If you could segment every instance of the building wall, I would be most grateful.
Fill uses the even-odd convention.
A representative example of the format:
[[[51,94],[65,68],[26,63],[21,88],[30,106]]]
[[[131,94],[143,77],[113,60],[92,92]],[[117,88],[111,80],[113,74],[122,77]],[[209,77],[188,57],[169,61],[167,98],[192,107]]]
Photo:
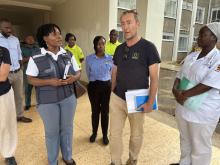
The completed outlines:
[[[158,50],[159,54],[161,54],[162,39],[163,31],[164,15],[165,1],[157,0],[148,0],[147,4],[147,8],[146,13],[142,13],[145,14],[146,14],[146,28],[145,37],[149,40],[155,44]],[[137,7],[140,5],[144,5],[141,3],[137,3]],[[158,5],[159,4],[161,5]]]
[[[200,29],[203,25],[208,23],[208,17],[209,13],[208,15],[209,11],[209,0],[199,0],[198,3],[199,8],[200,7],[204,7],[205,9],[204,21],[203,24],[196,23],[195,26],[194,36],[198,36],[199,32]]]
[[[161,57],[162,61],[172,61],[173,47],[173,42],[171,41],[163,41],[162,44],[162,56]]]
[[[23,41],[25,36],[28,35],[35,35],[36,33],[37,27],[43,23],[44,23],[44,19],[43,18],[44,12],[39,10],[34,10],[33,12],[27,11],[29,10],[25,11],[21,12],[21,11],[23,8],[22,7],[18,8],[20,10],[13,10],[15,11],[9,10],[14,7],[9,6],[5,6],[0,9],[0,18],[6,18],[10,20],[12,22],[13,26],[13,31],[14,35],[18,37],[21,40],[19,41]],[[17,9],[16,7],[15,9]]]
[[[182,12],[181,22],[180,33],[181,34],[189,35],[190,31],[189,32],[190,28],[192,11],[190,10],[183,9]],[[204,19],[203,23],[195,23],[194,36],[197,37],[200,29],[204,24],[208,24],[207,23],[209,12],[209,0],[198,0],[198,7],[203,7],[205,8]],[[162,60],[170,60],[172,56],[171,51],[173,48],[173,44],[170,43],[172,42],[163,41],[162,48]],[[165,17],[164,20],[164,25],[163,32],[174,32],[176,19],[168,18]],[[187,54],[187,52],[178,52],[177,61],[181,61]],[[220,1],[218,0],[212,0],[212,7],[220,7]],[[186,1],[192,3],[192,0],[188,0]],[[187,0],[183,0],[185,1]]]
[[[220,1],[218,0],[212,0],[212,8],[216,8],[220,7]]]
[[[168,18],[164,18],[164,22],[163,31],[166,32],[174,33],[175,31],[175,27],[176,19]]]
[[[181,19],[180,30],[181,32],[179,33],[184,34],[189,34],[190,27],[191,21],[191,19],[190,19],[192,15],[192,12],[188,10],[182,10],[182,15]]]
[[[162,61],[170,61],[172,60],[173,48],[173,41],[162,41],[161,56]],[[167,18],[165,17],[164,19],[163,32],[168,33],[173,33],[173,34],[175,33],[175,29],[176,19],[171,18]]]
[[[75,34],[77,39],[77,43],[82,49],[85,55],[86,55],[90,54],[94,52],[93,47],[93,40],[96,35],[102,35],[108,39],[109,27],[109,1],[107,0],[95,0],[91,1],[85,0],[81,0],[79,1],[67,1],[64,3],[58,5],[60,6],[54,6],[52,10],[51,17],[52,22],[56,23],[61,28],[63,37],[67,32],[71,32]],[[81,78],[83,81],[87,81],[87,78],[85,73],[85,69],[83,69]],[[85,68],[84,63],[83,64],[83,68]]]
[[[147,13],[146,14],[148,2],[147,0],[137,0],[137,11],[139,15],[140,27],[138,30],[139,35],[143,37],[144,39],[145,37],[146,29]]]

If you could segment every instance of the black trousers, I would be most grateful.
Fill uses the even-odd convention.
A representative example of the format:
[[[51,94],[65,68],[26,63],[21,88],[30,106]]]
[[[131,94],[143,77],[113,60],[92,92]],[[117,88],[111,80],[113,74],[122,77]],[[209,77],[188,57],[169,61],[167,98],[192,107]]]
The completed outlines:
[[[93,82],[89,82],[88,87],[88,94],[91,106],[92,111],[92,115],[91,117],[92,121],[92,125],[93,133],[96,134],[97,134],[99,124],[99,120],[100,114],[101,112],[101,122],[102,132],[103,136],[107,136],[108,132],[109,118],[109,105],[111,90],[111,85],[110,81],[97,81],[99,80]]]

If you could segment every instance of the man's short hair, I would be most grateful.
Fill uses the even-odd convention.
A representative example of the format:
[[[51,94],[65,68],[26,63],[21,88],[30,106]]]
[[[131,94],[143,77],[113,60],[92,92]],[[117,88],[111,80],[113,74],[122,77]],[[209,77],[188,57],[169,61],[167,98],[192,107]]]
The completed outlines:
[[[131,14],[129,13],[133,14],[136,21],[139,22],[139,17],[138,19],[139,15],[136,9],[131,9],[133,10],[127,10],[122,13],[120,17],[120,21],[122,17],[127,14]]]
[[[72,36],[76,42],[76,39],[75,35],[71,33],[67,33],[65,37],[65,40],[67,43]]]
[[[110,32],[110,34],[115,33],[118,35],[118,31],[116,29],[112,29]]]
[[[5,18],[0,18],[0,24],[2,24],[4,22],[11,23],[11,21],[9,19]]]

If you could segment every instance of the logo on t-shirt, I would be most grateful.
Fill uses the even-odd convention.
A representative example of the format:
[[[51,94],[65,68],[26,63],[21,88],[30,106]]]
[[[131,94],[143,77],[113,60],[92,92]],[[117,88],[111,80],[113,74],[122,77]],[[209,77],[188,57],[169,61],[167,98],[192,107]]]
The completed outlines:
[[[139,54],[138,52],[135,52],[133,53],[131,58],[135,60],[138,60],[140,55]]]
[[[220,72],[220,65],[218,65],[215,71]]]

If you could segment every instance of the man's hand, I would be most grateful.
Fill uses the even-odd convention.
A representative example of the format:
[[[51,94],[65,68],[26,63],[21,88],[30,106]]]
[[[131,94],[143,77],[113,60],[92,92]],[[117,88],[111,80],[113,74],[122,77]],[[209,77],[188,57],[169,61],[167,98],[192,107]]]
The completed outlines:
[[[137,110],[143,109],[143,111],[144,113],[148,113],[152,112],[152,104],[148,102],[144,104],[137,108]]]

